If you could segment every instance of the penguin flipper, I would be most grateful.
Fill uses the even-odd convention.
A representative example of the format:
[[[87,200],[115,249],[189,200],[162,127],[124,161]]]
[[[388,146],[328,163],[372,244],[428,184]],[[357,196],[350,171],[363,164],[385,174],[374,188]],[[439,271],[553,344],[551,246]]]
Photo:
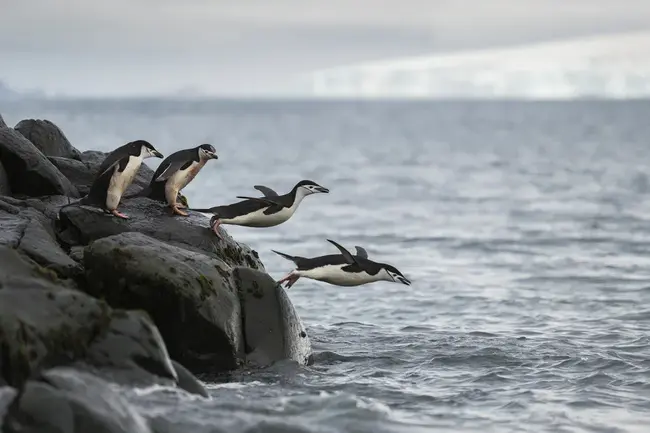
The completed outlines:
[[[102,171],[98,173],[90,188],[88,193],[85,198],[85,204],[97,206],[103,209],[106,207],[106,199],[108,190],[112,176],[118,171],[123,171],[128,162],[128,155],[127,157],[116,160]]]
[[[348,264],[352,265],[356,264],[357,266],[361,267],[352,254],[346,249],[339,244],[332,240],[328,239],[326,240],[331,243],[338,248],[341,253]]]
[[[359,257],[361,257],[366,259],[368,258],[368,254],[366,250],[362,247],[358,246],[355,246],[355,247],[357,254],[355,254]]]
[[[276,197],[280,195],[272,189],[268,187],[261,185],[254,185],[254,188],[258,190],[263,193],[266,197]]]
[[[177,160],[166,163],[163,167],[158,168],[163,170],[160,173],[152,179],[152,182],[162,182],[167,180],[177,172],[185,169],[191,165],[193,161],[181,160]]]

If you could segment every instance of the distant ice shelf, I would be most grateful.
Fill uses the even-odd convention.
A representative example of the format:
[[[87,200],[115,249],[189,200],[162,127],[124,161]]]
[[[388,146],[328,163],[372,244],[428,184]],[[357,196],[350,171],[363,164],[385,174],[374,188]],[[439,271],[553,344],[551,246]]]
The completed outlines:
[[[538,99],[619,98],[635,98],[650,97],[650,32],[638,32],[533,44],[511,48],[495,49],[391,60],[346,66],[316,71],[310,75],[311,93],[318,97],[350,97],[373,98],[396,97],[425,98],[513,98]]]

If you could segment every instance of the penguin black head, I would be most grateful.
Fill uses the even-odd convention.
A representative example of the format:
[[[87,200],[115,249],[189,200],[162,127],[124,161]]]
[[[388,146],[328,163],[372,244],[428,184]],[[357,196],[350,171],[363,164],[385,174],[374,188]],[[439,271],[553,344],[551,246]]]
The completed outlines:
[[[302,180],[295,185],[294,189],[297,191],[301,191],[305,195],[316,193],[329,193],[329,189],[325,188],[310,180]]]
[[[388,281],[405,284],[406,285],[411,285],[411,281],[406,278],[398,269],[391,265],[387,264],[381,264],[381,270],[380,272],[384,273],[384,280]]]
[[[197,147],[200,159],[218,159],[218,155],[216,154],[216,150],[212,145],[208,144],[201,144],[201,145]]]
[[[140,150],[140,154],[143,158],[154,157],[162,158],[164,157],[161,153],[156,150],[152,144],[145,140],[137,140],[130,143],[133,147]]]

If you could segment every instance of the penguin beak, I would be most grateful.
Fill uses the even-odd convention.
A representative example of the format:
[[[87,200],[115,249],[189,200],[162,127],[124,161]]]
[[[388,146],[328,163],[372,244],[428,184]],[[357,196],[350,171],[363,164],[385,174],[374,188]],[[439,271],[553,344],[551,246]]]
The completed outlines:
[[[153,153],[153,155],[159,158],[164,158],[163,153],[162,155],[159,151],[155,150],[151,153]]]
[[[326,188],[321,186],[319,186],[315,189],[319,192],[322,193],[329,193],[329,189]]]
[[[217,159],[219,158],[217,154],[215,153],[213,153],[210,155],[212,159]]]

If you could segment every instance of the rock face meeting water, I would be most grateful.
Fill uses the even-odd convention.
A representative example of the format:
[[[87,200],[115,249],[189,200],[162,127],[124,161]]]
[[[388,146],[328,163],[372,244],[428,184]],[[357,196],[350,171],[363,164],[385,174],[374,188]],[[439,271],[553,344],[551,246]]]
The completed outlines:
[[[311,363],[311,346],[303,325],[283,289],[266,272],[255,250],[234,240],[222,229],[222,240],[208,229],[208,218],[198,213],[185,217],[173,216],[166,205],[146,198],[124,199],[119,209],[131,218],[122,220],[95,208],[73,204],[87,193],[98,168],[106,154],[91,150],[79,153],[55,124],[45,120],[23,120],[14,128],[7,127],[0,116],[0,423],[6,431],[62,431],[153,432],[145,417],[133,411],[109,385],[130,386],[165,385],[210,398],[195,374],[217,374],[244,368],[266,367],[277,361],[292,360],[302,365]],[[153,171],[143,163],[129,192],[147,186]]]

